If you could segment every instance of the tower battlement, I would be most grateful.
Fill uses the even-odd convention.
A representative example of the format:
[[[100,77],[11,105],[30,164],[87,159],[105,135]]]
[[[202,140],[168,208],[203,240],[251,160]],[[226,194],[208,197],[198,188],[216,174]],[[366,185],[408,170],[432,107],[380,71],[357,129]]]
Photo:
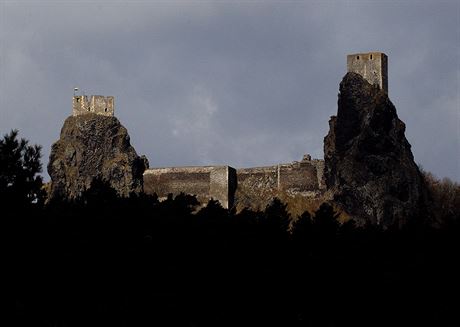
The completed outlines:
[[[387,55],[381,52],[370,52],[368,53],[361,53],[351,54],[347,56],[347,71],[356,73],[360,75],[370,83],[370,84],[377,85],[387,93],[388,93],[388,59]]]
[[[92,95],[88,100],[88,96],[81,95],[79,96],[73,96],[73,116],[88,114],[92,113],[95,114],[107,116],[114,116],[114,96],[108,96]]]

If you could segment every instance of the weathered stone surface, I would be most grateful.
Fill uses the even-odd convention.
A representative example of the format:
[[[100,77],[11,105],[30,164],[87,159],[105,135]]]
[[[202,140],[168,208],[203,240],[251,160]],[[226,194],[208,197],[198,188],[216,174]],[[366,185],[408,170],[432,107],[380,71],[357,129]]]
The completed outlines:
[[[296,198],[315,199],[322,196],[325,189],[323,176],[324,164],[323,160],[313,159],[309,155],[305,155],[302,161],[264,167],[246,168],[238,169],[237,174],[238,186],[235,194],[237,209],[241,209],[247,207],[256,210],[262,210],[276,197],[285,199],[292,198]]]
[[[395,108],[384,91],[370,84],[356,73],[347,73],[340,85],[337,116],[330,117],[330,130],[324,141],[325,169],[325,178],[327,187],[333,194],[334,200],[342,206],[347,212],[361,223],[368,222],[386,227],[394,224],[403,225],[411,216],[417,216],[422,207],[425,190],[419,169],[414,161],[410,145],[405,137],[405,125],[398,117]]]
[[[149,169],[144,172],[144,191],[148,194],[155,194],[161,199],[165,199],[169,194],[176,195],[183,193],[194,195],[202,205],[206,205],[210,199],[218,200],[224,208],[232,208],[234,204],[234,197],[236,186],[236,170],[228,166],[206,166],[204,167],[180,167],[158,168]]]
[[[372,85],[378,85],[382,89],[388,93],[388,57],[384,53],[380,52],[371,52],[367,53],[359,53],[347,55],[347,72],[351,72],[356,73],[360,75]]]
[[[51,198],[58,197],[69,200],[77,198],[84,191],[90,187],[92,182],[97,178],[108,182],[117,192],[121,196],[127,196],[132,192],[140,192],[143,188],[143,171],[149,166],[146,157],[139,157],[134,149],[130,144],[130,139],[126,129],[122,126],[117,118],[93,114],[73,116],[67,118],[61,131],[60,139],[52,146],[48,168],[48,172],[51,178]]]

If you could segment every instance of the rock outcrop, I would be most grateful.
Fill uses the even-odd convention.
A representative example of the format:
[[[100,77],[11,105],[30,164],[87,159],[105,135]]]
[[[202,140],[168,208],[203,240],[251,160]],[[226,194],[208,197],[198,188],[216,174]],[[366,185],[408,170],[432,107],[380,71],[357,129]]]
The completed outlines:
[[[371,223],[386,227],[405,224],[409,218],[417,216],[423,205],[425,189],[421,175],[412,154],[410,145],[405,137],[405,125],[398,117],[395,108],[384,91],[370,84],[356,73],[347,73],[340,84],[337,116],[333,116],[329,122],[330,130],[324,142],[325,170],[324,174],[327,187],[332,194],[333,200],[360,223]]]
[[[61,131],[60,138],[52,147],[48,167],[48,172],[51,178],[50,198],[58,198],[69,200],[77,198],[90,187],[93,181],[97,179],[108,182],[113,189],[121,196],[127,196],[132,192],[141,192],[143,188],[143,173],[148,164],[145,157],[139,157],[134,149],[130,144],[130,139],[126,129],[121,124],[117,118],[91,114],[77,116],[71,116],[67,118]]]

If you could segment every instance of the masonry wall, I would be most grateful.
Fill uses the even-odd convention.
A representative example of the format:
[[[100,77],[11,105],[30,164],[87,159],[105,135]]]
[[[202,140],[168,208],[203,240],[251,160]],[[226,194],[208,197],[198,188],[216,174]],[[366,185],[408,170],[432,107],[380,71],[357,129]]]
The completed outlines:
[[[388,78],[387,61],[387,57],[384,53],[378,52],[372,52],[368,53],[360,53],[352,54],[347,56],[347,72],[354,72],[359,74],[371,84],[377,84],[380,88],[384,90],[388,93]]]
[[[91,96],[90,110],[94,113],[107,116],[113,116],[114,114],[114,97],[112,96],[98,96],[94,95],[96,96]]]
[[[73,116],[75,116],[83,114],[89,112],[89,105],[88,98],[85,96],[74,96],[73,99],[72,106],[73,110],[72,112]]]
[[[237,175],[238,185],[235,196],[235,203],[238,210],[245,208],[250,208],[254,210],[264,210],[267,204],[276,196],[278,187],[278,166],[269,166],[265,167],[261,167],[237,169]]]
[[[234,195],[236,186],[236,171],[232,167],[226,166],[210,166],[206,167],[177,167],[148,169],[144,174],[144,191],[148,194],[152,194],[156,193],[160,199],[165,199],[170,194],[177,195],[183,193],[195,195],[200,203],[205,204],[212,198],[219,201],[223,207],[228,208],[233,206]]]
[[[148,194],[157,194],[160,199],[166,199],[169,193],[175,196],[181,193],[195,195],[200,203],[204,205],[212,198],[219,201],[225,209],[235,206],[239,209],[246,207],[256,210],[263,210],[274,197],[282,195],[291,197],[298,196],[305,198],[315,198],[321,195],[325,189],[323,177],[324,165],[324,160],[301,160],[303,161],[272,166],[236,169],[228,166],[186,167],[176,167],[148,169],[144,174],[144,191]]]
[[[295,194],[300,193],[306,193],[307,196],[309,192],[315,192],[325,187],[322,180],[323,168],[323,160],[314,160],[312,161],[299,162],[288,164],[283,164],[278,166],[278,190],[284,191]]]
[[[114,116],[114,96],[104,96],[94,95],[89,98],[89,100],[87,96],[73,96],[73,116],[88,114],[92,113],[95,114],[107,116]]]
[[[285,196],[300,196],[304,198],[315,198],[322,194],[325,190],[325,186],[323,177],[324,167],[324,160],[303,160],[303,161],[264,167],[249,168],[237,169],[237,175],[238,185],[235,197],[235,203],[239,209],[247,207],[257,210],[263,210],[270,202],[275,197],[280,197],[281,194]]]
[[[238,188],[248,188],[252,189],[257,192],[259,190],[268,191],[272,191],[278,189],[278,166],[269,166],[265,167],[245,168],[237,169]]]
[[[218,167],[211,167],[210,176],[209,197],[220,201],[223,207],[228,208],[232,208],[234,201],[234,196],[237,186],[236,171],[234,168],[227,166],[222,166]]]

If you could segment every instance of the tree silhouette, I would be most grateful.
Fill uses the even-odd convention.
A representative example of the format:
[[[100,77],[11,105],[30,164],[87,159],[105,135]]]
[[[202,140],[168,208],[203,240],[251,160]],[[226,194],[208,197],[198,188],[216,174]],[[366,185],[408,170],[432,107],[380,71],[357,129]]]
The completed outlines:
[[[227,217],[228,215],[228,210],[223,208],[219,201],[217,200],[212,199],[208,201],[207,205],[198,212],[197,216],[207,222],[217,221],[221,220]]]
[[[162,222],[162,224],[171,225],[171,224],[176,225],[174,228],[182,227],[183,223],[187,224],[190,223],[190,217],[192,213],[199,204],[195,196],[189,195],[184,193],[180,193],[174,197],[173,194],[168,194],[167,199],[159,202],[157,207],[155,211],[150,214],[154,216]]]
[[[340,224],[333,207],[325,202],[315,213],[304,212],[292,225],[286,204],[275,198],[263,211],[243,210],[239,213],[223,208],[218,201],[212,200],[198,212],[198,200],[193,196],[182,194],[160,201],[156,195],[132,194],[127,198],[120,197],[107,181],[96,179],[75,203],[56,198],[45,206],[31,205],[41,200],[40,146],[31,146],[14,131],[0,139],[0,201],[12,208],[19,208],[19,214],[9,216],[6,237],[8,251],[6,267],[11,270],[8,282],[13,285],[14,293],[9,299],[16,308],[16,325],[25,326],[130,326],[134,325],[185,326],[397,326],[458,326],[458,301],[452,300],[460,291],[458,257],[460,228],[458,224],[458,184],[445,180],[433,186],[436,195],[433,207],[442,210],[442,222],[437,229],[432,227],[383,230],[375,226],[356,226],[353,220]]]
[[[41,171],[42,165],[40,161],[41,153],[41,146],[37,145],[30,146],[28,140],[22,138],[18,140],[18,130],[13,130],[8,134],[4,135],[3,139],[0,140],[0,200],[8,205],[29,205],[33,203],[39,202],[43,199],[42,182],[42,177],[38,175]]]
[[[320,207],[315,213],[313,221],[313,224],[317,234],[322,236],[326,236],[326,235],[331,237],[335,236],[337,232],[339,227],[339,223],[337,219],[339,217],[339,213],[336,213],[331,205],[327,203],[323,203]]]
[[[313,223],[312,218],[309,212],[305,211],[292,225],[292,240],[298,244],[306,244],[311,242],[313,231]]]
[[[119,197],[115,189],[111,186],[109,182],[101,179],[97,178],[92,181],[91,185],[88,189],[83,192],[79,200],[84,202],[87,205],[91,207],[104,207],[112,205],[118,201]]]
[[[266,207],[262,222],[268,227],[271,232],[287,236],[288,229],[291,221],[291,217],[287,209],[287,205],[277,198],[274,198],[268,206]]]

